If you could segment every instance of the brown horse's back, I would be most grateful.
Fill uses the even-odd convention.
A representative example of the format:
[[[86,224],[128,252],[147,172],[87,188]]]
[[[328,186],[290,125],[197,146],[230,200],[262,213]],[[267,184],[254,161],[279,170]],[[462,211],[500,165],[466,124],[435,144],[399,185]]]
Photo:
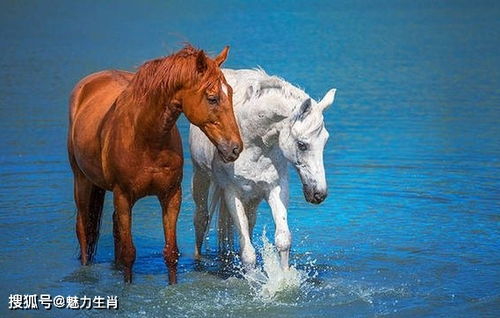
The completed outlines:
[[[69,111],[70,115],[69,122],[68,147],[70,160],[73,170],[78,169],[85,173],[89,179],[94,180],[101,188],[106,188],[102,171],[102,166],[100,160],[100,131],[99,126],[117,98],[129,83],[134,74],[129,72],[114,70],[108,70],[89,75],[77,83],[72,92],[69,105]]]
[[[116,98],[129,83],[134,74],[130,72],[115,70],[106,70],[104,71],[94,73],[87,76],[78,82],[72,92],[70,100],[70,120],[74,119],[77,112],[81,109],[85,109],[93,99],[100,99],[100,103],[93,103],[93,105],[106,110],[110,107]]]

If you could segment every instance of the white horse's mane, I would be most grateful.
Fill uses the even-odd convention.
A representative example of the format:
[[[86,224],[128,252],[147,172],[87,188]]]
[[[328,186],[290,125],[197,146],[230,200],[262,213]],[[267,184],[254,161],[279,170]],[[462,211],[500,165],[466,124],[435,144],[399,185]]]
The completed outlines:
[[[283,95],[287,98],[291,98],[300,100],[304,101],[303,100],[310,97],[307,93],[297,86],[293,85],[282,78],[278,76],[274,75],[272,76],[266,73],[265,70],[259,67],[253,70],[257,72],[257,73],[262,79],[260,83],[261,85],[260,89],[262,93],[270,89],[279,89]]]
[[[235,104],[240,104],[245,103],[255,98],[259,98],[265,95],[275,94],[282,98],[303,102],[306,98],[310,98],[308,94],[298,87],[293,85],[282,78],[274,75],[267,74],[263,68],[259,67],[253,69],[245,70],[245,81],[238,81],[238,84],[234,88],[235,96]],[[298,103],[288,103],[287,105],[294,106]],[[245,86],[247,88],[241,87],[238,86]]]

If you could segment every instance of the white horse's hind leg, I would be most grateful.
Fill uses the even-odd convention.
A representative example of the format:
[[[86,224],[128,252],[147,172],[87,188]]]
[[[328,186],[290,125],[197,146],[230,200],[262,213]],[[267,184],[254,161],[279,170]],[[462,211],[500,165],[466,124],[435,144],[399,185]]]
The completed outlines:
[[[195,250],[195,259],[199,260],[201,257],[201,249],[205,235],[209,220],[208,203],[208,196],[210,184],[210,177],[198,167],[194,164],[193,166],[192,193],[196,208],[194,216],[194,223],[196,235]]]
[[[287,186],[278,186],[270,191],[268,199],[268,202],[271,208],[273,217],[275,224],[275,244],[280,254],[281,266],[286,270],[289,266],[289,255],[291,244],[291,234],[288,226],[287,219],[288,193],[288,187]]]
[[[256,255],[255,250],[251,243],[249,231],[249,223],[245,211],[245,207],[243,203],[237,194],[235,190],[229,187],[224,189],[224,195],[227,208],[238,230],[239,234],[240,249],[241,259],[244,265],[248,268],[254,268],[256,261]]]

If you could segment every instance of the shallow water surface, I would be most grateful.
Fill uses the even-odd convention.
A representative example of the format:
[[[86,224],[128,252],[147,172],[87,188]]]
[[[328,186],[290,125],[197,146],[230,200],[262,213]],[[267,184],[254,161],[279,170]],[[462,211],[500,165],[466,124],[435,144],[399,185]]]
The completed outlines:
[[[153,2],[47,2],[5,1],[0,5],[0,117],[2,146],[0,156],[0,315],[94,316],[122,314],[129,317],[178,316],[284,317],[353,316],[500,316],[499,244],[500,134],[500,44],[500,7],[496,2],[358,1],[330,2],[302,1],[286,4],[261,1],[247,3],[195,1]],[[193,204],[190,191],[191,163],[186,159],[183,203],[178,227],[180,252],[179,285],[169,287],[161,253],[164,243],[158,202],[144,198],[134,208],[133,231],[137,254],[133,285],[123,285],[121,274],[112,267],[111,195],[107,196],[96,265],[80,267],[74,230],[75,210],[72,195],[72,177],[66,156],[67,98],[74,84],[85,75],[108,67],[132,70],[144,60],[173,52],[185,39],[215,55],[228,43],[232,47],[226,67],[236,68],[260,67],[304,88],[313,98],[319,98],[331,87],[338,88],[336,101],[326,114],[326,124],[331,136],[325,150],[325,165],[329,186],[329,198],[317,207],[304,202],[299,178],[293,173],[289,217],[293,238],[291,259],[295,271],[286,281],[286,273],[272,270],[273,250],[263,239],[264,227],[271,242],[273,230],[269,208],[263,204],[259,211],[254,239],[259,251],[259,270],[250,277],[239,270],[237,259],[229,265],[218,259],[213,231],[202,263],[193,262]],[[72,311],[59,309],[17,312],[8,311],[8,296],[12,293],[93,296],[118,295],[120,303],[119,311]],[[183,117],[179,123],[185,143],[187,139],[187,122]]]

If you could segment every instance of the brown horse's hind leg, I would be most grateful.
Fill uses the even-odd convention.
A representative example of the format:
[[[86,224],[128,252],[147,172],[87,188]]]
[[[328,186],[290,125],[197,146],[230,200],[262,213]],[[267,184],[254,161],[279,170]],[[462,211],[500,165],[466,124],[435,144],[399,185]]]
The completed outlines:
[[[173,194],[169,193],[166,198],[160,199],[160,201],[162,208],[162,215],[165,239],[165,246],[163,252],[165,262],[168,268],[169,276],[169,284],[176,284],[177,280],[176,275],[177,266],[179,255],[176,238],[176,226],[182,198],[182,191],[180,185]]]
[[[85,177],[82,172],[76,170],[74,174],[74,195],[77,208],[77,212],[76,231],[80,246],[80,258],[82,266],[91,263],[95,254],[99,235],[99,231],[105,194],[106,191],[96,186]]]
[[[133,203],[127,195],[120,190],[114,190],[114,202],[115,210],[113,218],[114,223],[113,227],[115,239],[115,255],[116,265],[124,270],[124,281],[131,284],[132,278],[132,268],[136,258],[136,250],[132,241],[131,224],[131,215]]]

